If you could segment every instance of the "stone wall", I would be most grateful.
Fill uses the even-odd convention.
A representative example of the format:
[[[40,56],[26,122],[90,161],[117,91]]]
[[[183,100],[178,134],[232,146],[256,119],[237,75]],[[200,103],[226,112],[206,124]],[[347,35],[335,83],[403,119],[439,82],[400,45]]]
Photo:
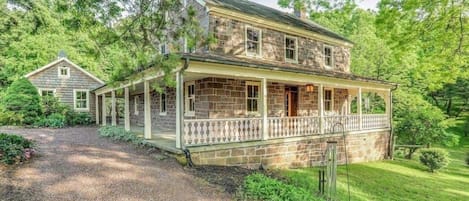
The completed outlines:
[[[334,136],[321,138],[318,136],[314,136],[280,139],[274,139],[265,141],[249,142],[241,144],[214,145],[213,149],[208,150],[201,148],[189,148],[193,162],[197,165],[212,165],[235,166],[242,166],[250,168],[258,168],[261,164],[267,168],[288,168],[316,166],[320,164],[322,154],[325,150],[328,141],[337,141],[338,160],[339,164],[345,163],[345,155],[343,139],[340,135],[332,135]],[[373,131],[347,134],[346,139],[348,159],[349,163],[367,162],[385,159],[387,156],[389,148],[389,142],[390,130],[383,130],[379,131]]]
[[[325,69],[323,50],[324,45],[331,45],[320,41],[307,38],[301,36],[291,35],[271,29],[262,27],[257,27],[253,25],[233,19],[219,16],[213,14],[209,16],[209,32],[213,33],[216,38],[218,43],[211,46],[211,53],[250,59],[258,61],[262,61],[279,65],[303,69]],[[245,30],[247,26],[252,26],[256,28],[260,28],[262,32],[262,46],[261,50],[262,54],[260,58],[256,57],[254,58],[246,56],[245,47]],[[350,73],[350,48],[338,46],[333,46],[334,65],[332,70],[334,71]],[[298,41],[298,63],[285,62],[285,35],[297,37]]]

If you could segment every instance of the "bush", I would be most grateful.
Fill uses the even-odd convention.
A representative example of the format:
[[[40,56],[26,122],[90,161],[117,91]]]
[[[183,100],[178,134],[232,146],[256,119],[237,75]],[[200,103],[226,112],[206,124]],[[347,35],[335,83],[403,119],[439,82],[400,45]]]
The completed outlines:
[[[46,117],[52,114],[57,113],[65,115],[69,110],[70,112],[70,107],[61,103],[57,97],[51,96],[42,96],[41,103],[43,113]]]
[[[448,164],[448,152],[442,149],[434,148],[428,148],[424,149],[420,149],[420,162],[424,165],[428,167],[431,172],[433,172],[442,168],[446,167]]]
[[[286,201],[290,200],[295,201],[306,201],[323,200],[320,198],[314,197],[310,192],[302,188],[299,188],[292,185],[286,184],[278,180],[271,178],[259,173],[255,173],[246,177],[244,184],[244,196],[249,200],[271,200]]]
[[[22,115],[23,119],[22,123],[28,125],[32,125],[42,113],[42,110],[40,104],[40,97],[36,88],[25,78],[21,78],[12,83],[8,89],[7,89],[2,101],[4,104],[4,108],[6,111],[13,112],[19,115]]]
[[[23,116],[14,112],[6,111],[0,111],[0,126],[5,125],[21,125],[23,121]]]
[[[26,160],[30,158],[32,153],[34,153],[33,148],[33,142],[21,136],[16,135],[12,135],[0,133],[0,162],[7,164],[14,164]]]
[[[54,113],[48,116],[49,117],[39,119],[39,120],[34,123],[34,126],[39,127],[59,128],[61,128],[65,127],[66,123],[66,119],[64,115],[59,113]]]
[[[139,137],[133,133],[131,132],[125,131],[125,129],[119,127],[113,126],[103,126],[105,127],[101,127],[98,131],[99,135],[103,137],[107,137],[117,141],[131,142],[134,144],[141,146],[145,146],[146,144],[143,138]]]
[[[92,119],[89,113],[81,112],[77,112],[70,110],[70,111],[66,113],[67,125],[71,126],[80,125],[89,125],[92,123]]]

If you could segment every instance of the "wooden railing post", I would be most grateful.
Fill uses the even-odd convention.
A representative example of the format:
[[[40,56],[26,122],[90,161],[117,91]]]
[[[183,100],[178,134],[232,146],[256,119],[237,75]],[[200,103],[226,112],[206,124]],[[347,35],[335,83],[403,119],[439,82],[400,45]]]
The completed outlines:
[[[184,85],[183,82],[183,77],[182,73],[180,71],[176,72],[176,148],[182,148],[182,141],[184,126],[184,122],[183,105],[184,107],[183,98]]]
[[[144,138],[146,139],[150,139],[152,138],[152,134],[151,115],[151,101],[150,88],[150,84],[148,80],[145,80],[144,83]]]
[[[363,123],[362,106],[362,88],[360,88],[362,87],[358,88],[357,106],[358,110],[359,120],[359,130],[362,130],[363,128]]]
[[[130,88],[126,87],[124,89],[124,122],[124,126],[126,131],[130,131],[130,112],[129,93],[129,89]]]
[[[320,134],[324,134],[325,121],[324,116],[324,93],[324,89],[323,84],[321,84],[319,85],[318,94],[318,104],[319,122],[319,126]]]
[[[117,125],[116,108],[116,99],[115,90],[112,90],[111,93],[111,122],[112,126],[116,126]]]
[[[262,138],[263,140],[267,140],[269,136],[268,130],[268,126],[267,115],[268,111],[267,101],[268,97],[267,90],[267,82],[266,78],[262,78],[261,86],[262,90],[262,129]]]
[[[102,94],[102,106],[101,104],[102,108],[101,107],[102,111],[102,125],[105,126],[106,126],[107,122],[107,118],[106,114],[107,116],[106,112],[107,114],[106,107],[106,94]]]

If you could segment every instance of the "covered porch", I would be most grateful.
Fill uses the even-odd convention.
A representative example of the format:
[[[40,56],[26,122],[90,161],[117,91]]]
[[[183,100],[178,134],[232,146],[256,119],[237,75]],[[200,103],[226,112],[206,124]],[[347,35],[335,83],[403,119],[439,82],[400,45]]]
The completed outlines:
[[[308,74],[257,69],[249,69],[236,66],[195,61],[191,61],[187,68],[183,70],[179,69],[175,71],[176,88],[165,88],[165,92],[152,89],[152,84],[161,80],[162,74],[158,73],[146,74],[141,79],[115,87],[106,87],[96,90],[96,106],[103,109],[96,114],[97,124],[105,125],[107,124],[118,125],[117,99],[121,98],[124,106],[122,126],[127,130],[139,133],[150,142],[172,152],[180,151],[187,147],[197,147],[209,145],[263,141],[276,139],[330,134],[344,132],[351,134],[359,131],[390,130],[391,104],[391,85],[361,80],[354,80]],[[380,112],[368,111],[366,99],[362,97],[370,92],[381,98],[384,104]],[[111,104],[102,104],[109,100]],[[110,115],[110,123],[106,120]],[[110,109],[105,105],[111,105]]]

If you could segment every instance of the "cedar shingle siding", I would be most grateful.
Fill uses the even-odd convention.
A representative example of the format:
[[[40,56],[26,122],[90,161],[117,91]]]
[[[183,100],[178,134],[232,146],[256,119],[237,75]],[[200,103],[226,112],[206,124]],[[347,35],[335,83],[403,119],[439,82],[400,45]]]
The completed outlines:
[[[56,89],[56,95],[63,104],[69,105],[73,110],[74,98],[74,90],[88,90],[90,91],[102,85],[102,84],[97,81],[89,76],[66,61],[62,61],[50,67],[28,77],[35,87],[39,89]],[[90,92],[88,105],[90,114],[93,119],[95,118],[95,94]],[[58,67],[67,67],[71,70],[68,78],[63,78],[59,77]]]

